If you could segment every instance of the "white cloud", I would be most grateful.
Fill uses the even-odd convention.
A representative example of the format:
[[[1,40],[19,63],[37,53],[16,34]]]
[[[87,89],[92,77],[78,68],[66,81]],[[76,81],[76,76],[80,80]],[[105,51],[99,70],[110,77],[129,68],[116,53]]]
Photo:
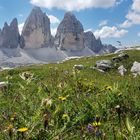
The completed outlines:
[[[133,0],[132,8],[130,8],[136,12],[140,12],[140,0]]]
[[[131,27],[131,26],[136,24],[140,24],[140,0],[133,0],[133,4],[132,4],[131,8],[126,16],[126,20],[120,25],[121,27],[126,28]]]
[[[127,20],[125,20],[121,25],[120,23],[120,27],[125,28],[131,27],[133,23],[131,21]]]
[[[140,33],[139,31],[137,35],[140,37]]]
[[[128,31],[123,29],[118,29],[118,28],[114,26],[110,27],[109,26],[105,26],[103,27],[99,30],[96,30],[94,33],[94,34],[96,37],[97,39],[98,37],[105,38],[119,38],[124,36]]]
[[[123,1],[121,0],[30,0],[30,1],[33,5],[37,5],[37,6],[49,8],[49,9],[54,8],[62,9],[68,11],[77,11],[89,8],[107,8],[112,7],[116,5],[119,5],[117,4]]]
[[[130,11],[126,16],[127,19],[134,24],[140,24],[140,13],[136,13],[135,11]]]
[[[48,16],[50,19],[51,24],[55,24],[60,23],[60,20],[56,17],[52,15],[48,15]]]
[[[51,28],[51,32],[52,36],[55,36],[57,31],[57,28]]]
[[[24,24],[25,23],[22,23],[18,25],[19,31],[20,35],[21,34]]]
[[[104,26],[108,24],[108,20],[104,20],[100,22],[99,27],[100,27]]]

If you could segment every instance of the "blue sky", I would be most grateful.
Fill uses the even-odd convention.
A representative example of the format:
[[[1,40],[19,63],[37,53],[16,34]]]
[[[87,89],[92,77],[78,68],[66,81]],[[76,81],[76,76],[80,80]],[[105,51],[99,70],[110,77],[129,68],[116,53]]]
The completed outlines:
[[[140,45],[140,0],[0,0],[0,28],[2,28],[5,21],[9,22],[10,23],[13,18],[17,17],[19,25],[20,30],[22,29],[23,25],[31,10],[35,5],[40,6],[45,13],[50,17],[51,21],[51,26],[52,34],[55,34],[58,25],[63,18],[64,15],[66,11],[72,11],[81,22],[83,24],[85,31],[90,30],[94,33],[96,37],[100,36],[103,43],[118,45],[116,41],[121,41],[123,46]]]

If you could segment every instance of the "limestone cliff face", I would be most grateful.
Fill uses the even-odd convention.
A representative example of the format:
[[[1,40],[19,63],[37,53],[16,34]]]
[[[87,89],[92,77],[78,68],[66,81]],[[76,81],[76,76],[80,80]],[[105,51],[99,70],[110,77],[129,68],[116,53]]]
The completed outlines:
[[[16,18],[14,18],[10,24],[9,26],[6,21],[2,30],[0,30],[0,47],[5,48],[14,48],[18,47],[20,35],[19,36],[18,23]]]
[[[57,29],[57,32],[55,38],[55,45],[61,49],[63,50],[70,51],[79,51],[83,49],[84,47],[84,32],[82,24],[81,24],[71,12],[67,12],[64,17],[64,18],[60,24],[59,25]]]
[[[23,29],[21,36],[20,42],[21,48],[38,48],[50,46],[52,42],[52,38],[50,30],[50,20],[45,13],[43,13],[39,7],[34,7],[26,21],[24,26]]]
[[[114,46],[110,45],[106,45],[102,44],[101,39],[100,38],[96,39],[94,35],[91,31],[87,31],[89,32],[85,32],[84,35],[84,39],[85,47],[88,47],[89,48],[94,52],[98,54],[107,53],[115,52],[116,50],[116,48]]]

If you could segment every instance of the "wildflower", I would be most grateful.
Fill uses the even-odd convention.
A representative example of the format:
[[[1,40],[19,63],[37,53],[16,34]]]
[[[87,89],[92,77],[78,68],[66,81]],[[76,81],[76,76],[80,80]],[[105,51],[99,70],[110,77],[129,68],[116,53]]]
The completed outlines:
[[[62,96],[59,96],[58,99],[60,99],[62,101],[66,101],[69,95],[65,96],[66,97]]]
[[[98,129],[98,131],[96,131],[96,136],[99,138],[103,137],[102,136],[102,131],[101,133]]]
[[[95,127],[99,127],[101,124],[100,120],[101,120],[100,116],[96,115],[94,118],[93,126]]]
[[[106,86],[106,88],[105,86],[106,90],[110,90],[111,91],[112,90],[112,86]]]
[[[67,113],[64,113],[62,116],[62,118],[64,122],[65,123],[70,121],[70,119]]]
[[[122,93],[119,93],[118,95],[119,97],[122,96]]]
[[[10,119],[11,121],[15,121],[17,117],[16,111]]]
[[[121,109],[120,105],[117,105],[115,108],[118,114],[120,115],[121,113]]]
[[[44,106],[51,106],[52,104],[52,99],[48,98],[44,99],[43,98],[41,105]]]
[[[27,129],[29,128],[24,127],[22,128],[17,129],[17,131],[23,133],[29,130]]]
[[[58,86],[58,88],[62,89],[66,87],[67,86],[66,82],[60,82]]]
[[[7,129],[8,131],[8,133],[11,140],[12,138],[14,129],[12,128],[14,128],[12,124],[10,124]]]
[[[31,81],[34,75],[35,74],[33,74],[29,72],[24,72],[18,75],[24,80],[26,80]]]
[[[13,116],[12,118],[10,118],[11,121],[15,121],[14,120]]]
[[[68,118],[68,114],[64,113],[66,114],[63,114],[62,119],[67,119]]]
[[[101,122],[99,121],[100,122],[95,121],[94,123],[93,121],[93,126],[96,127],[97,127],[101,126]]]
[[[89,124],[88,124],[87,128],[88,132],[92,133],[94,129],[93,125]]]
[[[8,127],[8,129],[12,129],[13,127],[13,125],[11,123]]]

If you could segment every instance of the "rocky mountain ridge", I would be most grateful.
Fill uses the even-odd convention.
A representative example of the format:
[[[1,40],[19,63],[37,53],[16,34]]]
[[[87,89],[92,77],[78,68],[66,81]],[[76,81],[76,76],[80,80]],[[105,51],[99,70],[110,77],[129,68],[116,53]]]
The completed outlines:
[[[23,63],[24,61],[22,60],[26,59],[26,64],[29,60],[31,63],[39,60],[40,63],[49,62],[54,62],[61,61],[70,57],[92,56],[105,53],[109,53],[113,52],[117,49],[111,45],[103,45],[99,37],[97,40],[92,32],[84,32],[84,29],[82,23],[77,19],[75,15],[70,12],[68,12],[65,14],[63,19],[59,25],[55,36],[54,38],[51,34],[50,24],[50,20],[46,13],[43,13],[40,7],[34,7],[25,22],[21,35],[19,34],[18,23],[17,19],[16,18],[9,24],[5,23],[3,28],[0,32],[0,48],[1,54],[2,59],[0,59],[0,66],[1,64],[10,62],[11,64],[11,59],[15,64],[15,59],[21,60],[20,62],[19,60],[19,65]],[[34,61],[30,61],[32,60],[32,57]]]
[[[54,46],[61,49],[61,50],[72,51],[79,51],[87,47],[93,51],[95,53],[99,53],[102,49],[106,49],[105,45],[103,45],[100,39],[96,39],[93,33],[91,32],[85,32],[81,23],[75,16],[75,15],[70,12],[67,12],[64,16],[63,20],[62,21],[59,25],[57,29],[57,32],[54,39],[51,34],[50,27],[50,20],[46,14],[42,12],[42,10],[38,7],[34,7],[31,12],[26,21],[22,31],[21,36],[19,35],[18,24],[17,20],[15,17],[9,26],[6,22],[3,28],[0,32],[0,47],[7,48],[16,48],[19,46],[22,48],[38,48]],[[114,46],[113,49],[110,49],[111,52],[115,50]],[[113,47],[111,45],[110,48],[112,48]]]

